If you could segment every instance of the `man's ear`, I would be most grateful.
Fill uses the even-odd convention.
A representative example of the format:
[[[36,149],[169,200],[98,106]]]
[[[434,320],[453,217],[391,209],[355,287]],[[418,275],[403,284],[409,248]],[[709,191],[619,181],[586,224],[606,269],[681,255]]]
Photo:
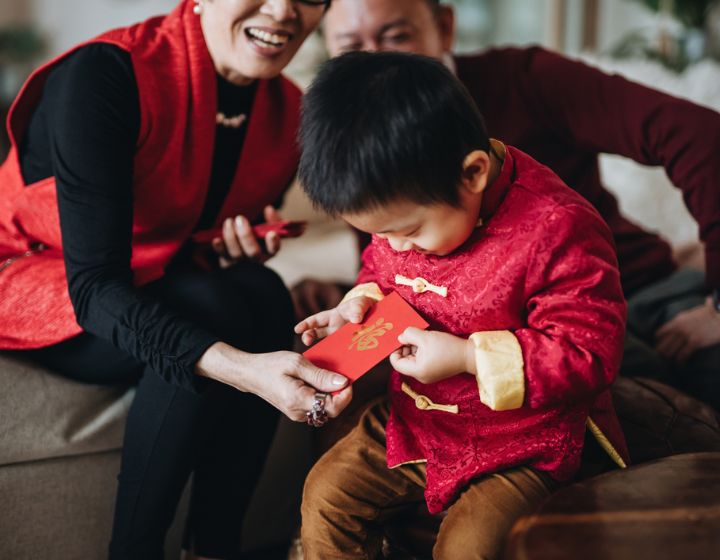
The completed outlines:
[[[437,7],[436,17],[441,36],[443,51],[449,54],[453,50],[455,38],[455,13],[453,7],[445,4],[442,4]]]
[[[464,160],[461,183],[462,187],[468,192],[474,194],[479,194],[483,192],[488,184],[491,167],[491,161],[488,152],[480,150],[474,150],[467,155]]]

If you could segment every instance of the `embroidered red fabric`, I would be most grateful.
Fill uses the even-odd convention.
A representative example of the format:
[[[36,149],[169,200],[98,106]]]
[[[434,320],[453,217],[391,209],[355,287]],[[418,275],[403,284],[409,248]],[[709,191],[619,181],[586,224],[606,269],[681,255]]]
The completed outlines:
[[[525,364],[526,399],[522,408],[496,413],[481,403],[475,377],[466,373],[428,386],[393,371],[390,383],[391,415],[387,428],[387,459],[389,467],[421,459],[427,459],[426,503],[433,514],[446,508],[464,485],[474,477],[526,463],[562,481],[572,478],[579,466],[587,416],[591,413],[616,449],[627,459],[624,441],[607,390],[616,375],[623,348],[625,307],[611,234],[590,204],[564,185],[554,173],[523,153],[509,146],[501,174],[486,193],[481,213],[484,223],[463,246],[447,257],[394,251],[385,240],[375,237],[364,253],[358,283],[376,281],[383,291],[396,290],[428,320],[431,328],[466,337],[476,331],[511,330],[519,340]],[[420,410],[400,386],[403,381],[438,404],[459,404],[459,413]],[[415,293],[412,287],[394,284],[396,273],[411,278],[421,276],[433,284],[449,288],[446,299],[430,291]]]

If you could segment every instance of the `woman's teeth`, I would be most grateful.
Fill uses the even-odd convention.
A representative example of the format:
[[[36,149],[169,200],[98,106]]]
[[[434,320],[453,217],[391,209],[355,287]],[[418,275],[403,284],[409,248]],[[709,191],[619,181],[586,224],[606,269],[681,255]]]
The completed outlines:
[[[253,28],[248,28],[247,33],[253,41],[254,40],[263,46],[280,47],[284,46],[289,40],[290,36],[276,34]]]

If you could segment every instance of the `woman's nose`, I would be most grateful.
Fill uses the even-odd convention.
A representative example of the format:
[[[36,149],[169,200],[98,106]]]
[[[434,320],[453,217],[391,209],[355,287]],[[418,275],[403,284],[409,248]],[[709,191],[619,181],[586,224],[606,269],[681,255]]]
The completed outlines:
[[[280,22],[296,18],[297,14],[294,0],[265,0],[261,9],[261,13],[271,16],[274,20]]]

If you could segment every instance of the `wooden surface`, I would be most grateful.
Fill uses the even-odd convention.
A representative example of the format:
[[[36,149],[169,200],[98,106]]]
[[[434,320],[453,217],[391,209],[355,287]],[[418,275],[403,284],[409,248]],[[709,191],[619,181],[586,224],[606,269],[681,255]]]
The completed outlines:
[[[518,521],[509,537],[506,558],[512,560],[561,560],[565,559],[602,560],[646,559],[665,560],[720,559],[720,452],[677,455],[638,465],[622,472],[614,471],[562,489],[549,498],[536,514]]]

